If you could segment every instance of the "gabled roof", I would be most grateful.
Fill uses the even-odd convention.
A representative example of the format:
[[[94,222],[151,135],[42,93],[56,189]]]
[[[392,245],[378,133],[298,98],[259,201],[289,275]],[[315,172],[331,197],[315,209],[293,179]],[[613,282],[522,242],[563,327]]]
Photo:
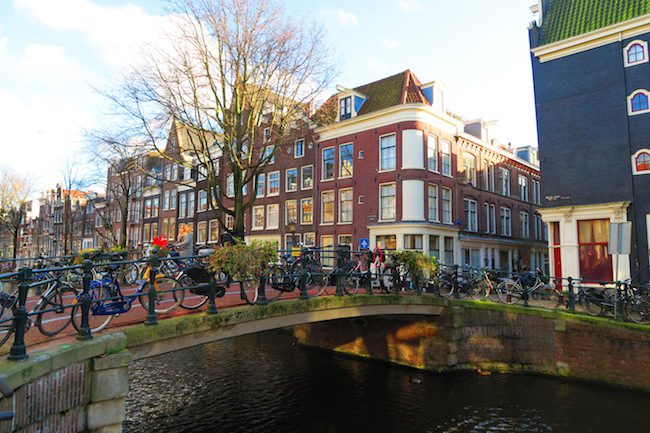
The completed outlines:
[[[539,46],[548,44],[583,34],[650,13],[650,0],[545,0],[543,4],[543,20],[540,29]]]
[[[429,102],[421,91],[421,82],[409,69],[399,73],[379,80],[371,83],[356,87],[352,90],[365,96],[366,100],[361,107],[357,115],[362,115],[399,105],[411,103],[423,103],[429,105]],[[333,123],[336,118],[337,103],[336,102],[338,95],[334,94],[319,109],[313,118],[318,124],[322,125]]]

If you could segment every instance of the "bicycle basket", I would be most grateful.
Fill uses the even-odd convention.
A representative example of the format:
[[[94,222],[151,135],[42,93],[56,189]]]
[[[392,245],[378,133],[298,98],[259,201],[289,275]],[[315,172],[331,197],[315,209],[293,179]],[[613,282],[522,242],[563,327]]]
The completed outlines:
[[[193,281],[199,284],[208,283],[213,275],[213,274],[203,267],[198,265],[190,264],[185,270],[186,275],[190,277]]]

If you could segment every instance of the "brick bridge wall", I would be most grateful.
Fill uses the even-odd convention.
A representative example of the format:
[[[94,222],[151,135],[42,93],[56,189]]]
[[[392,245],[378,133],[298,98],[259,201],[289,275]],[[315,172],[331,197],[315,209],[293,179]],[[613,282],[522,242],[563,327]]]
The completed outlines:
[[[650,370],[646,367],[650,356],[650,329],[639,325],[617,323],[607,319],[577,316],[508,306],[465,303],[461,302],[446,308],[441,316],[381,316],[333,321],[295,326],[294,334],[301,344],[433,371],[484,370],[510,372],[530,372],[650,390]]]

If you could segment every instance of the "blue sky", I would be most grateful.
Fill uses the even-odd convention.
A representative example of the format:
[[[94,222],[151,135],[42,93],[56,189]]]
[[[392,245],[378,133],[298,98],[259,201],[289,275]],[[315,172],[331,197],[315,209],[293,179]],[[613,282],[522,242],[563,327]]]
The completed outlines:
[[[310,23],[323,23],[340,73],[334,84],[355,87],[410,68],[423,81],[440,80],[446,84],[448,108],[469,119],[481,117],[488,120],[498,119],[497,137],[516,146],[536,143],[533,93],[527,27],[533,18],[528,8],[535,0],[463,0],[325,1],[285,0],[286,12]],[[93,89],[116,77],[137,55],[137,47],[142,41],[153,42],[166,23],[164,2],[149,0],[1,0],[0,5],[0,113],[2,163],[35,177],[39,189],[49,188],[62,178],[62,166],[66,160],[81,160],[76,154],[83,146],[83,130],[100,127],[107,120],[103,102]]]

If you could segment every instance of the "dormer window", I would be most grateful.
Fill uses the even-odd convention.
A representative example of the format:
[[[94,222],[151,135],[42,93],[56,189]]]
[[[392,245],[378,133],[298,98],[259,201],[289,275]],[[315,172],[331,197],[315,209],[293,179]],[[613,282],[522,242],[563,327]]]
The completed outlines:
[[[627,67],[648,62],[648,46],[647,42],[640,40],[636,40],[631,42],[625,47],[624,52],[624,59],[625,67]]]
[[[639,89],[632,93],[628,98],[628,114],[633,115],[645,113],[650,112],[649,99],[649,92],[644,89]]]
[[[641,149],[633,155],[632,160],[633,174],[637,175],[644,174],[650,174],[650,149]]]
[[[344,120],[348,119],[352,117],[352,98],[353,97],[350,96],[340,99],[340,111],[339,120]]]

